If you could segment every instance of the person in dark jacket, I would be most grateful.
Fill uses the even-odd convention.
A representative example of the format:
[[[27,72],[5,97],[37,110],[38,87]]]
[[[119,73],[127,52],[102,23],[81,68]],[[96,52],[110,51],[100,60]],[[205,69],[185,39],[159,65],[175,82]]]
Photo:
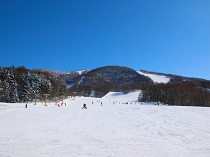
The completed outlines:
[[[85,103],[84,104],[82,108],[83,109],[87,109],[87,107]]]

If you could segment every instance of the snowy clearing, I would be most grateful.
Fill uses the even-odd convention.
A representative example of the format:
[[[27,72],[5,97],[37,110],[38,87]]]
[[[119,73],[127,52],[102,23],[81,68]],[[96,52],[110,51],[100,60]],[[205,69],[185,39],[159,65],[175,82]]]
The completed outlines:
[[[50,103],[47,107],[40,103],[38,105],[28,104],[28,108],[25,108],[25,104],[12,104],[0,103],[0,157],[92,157],[210,157],[210,108],[198,107],[162,106],[141,104],[137,100],[138,92],[130,93],[125,95],[122,93],[115,93],[111,92],[101,99],[97,98],[78,97],[65,100],[66,106],[57,107],[54,103]],[[80,109],[85,102],[89,109],[85,110]]]

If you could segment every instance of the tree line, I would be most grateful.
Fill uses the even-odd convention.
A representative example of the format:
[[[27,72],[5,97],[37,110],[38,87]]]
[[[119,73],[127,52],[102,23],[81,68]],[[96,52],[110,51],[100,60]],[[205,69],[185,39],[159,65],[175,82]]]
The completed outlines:
[[[37,70],[29,70],[27,69],[23,66],[15,68],[14,66],[11,67],[0,67],[0,101],[3,102],[10,102],[14,103],[19,102],[26,102],[31,101],[35,99],[43,100],[45,99],[45,95],[48,95],[48,99],[53,99],[56,97],[60,97],[66,94],[66,86],[64,82],[57,78],[51,75],[50,73]]]
[[[163,104],[172,105],[191,106],[201,106],[210,107],[210,93],[209,89],[203,88],[205,87],[195,85],[191,82],[183,82],[181,83],[176,83],[178,84],[173,83],[161,84],[155,84],[145,85],[143,86],[139,96],[139,101],[144,102],[158,102]]]

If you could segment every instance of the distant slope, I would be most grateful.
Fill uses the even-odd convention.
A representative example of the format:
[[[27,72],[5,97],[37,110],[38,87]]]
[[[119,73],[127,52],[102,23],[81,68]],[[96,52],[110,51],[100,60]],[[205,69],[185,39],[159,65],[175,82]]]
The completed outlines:
[[[144,70],[140,70],[140,73],[145,74],[143,75],[148,76],[152,79],[155,79],[152,81],[157,82],[158,82],[159,79],[159,83],[165,83],[164,81],[164,77],[166,82],[168,77],[168,79],[169,79],[167,83],[179,83],[186,82],[196,85],[196,86],[208,89],[210,89],[210,81],[208,80],[207,80],[200,78],[194,78],[182,76],[172,74],[168,74],[156,72],[152,72]]]
[[[152,79],[154,81],[152,82],[159,83],[169,83],[171,78],[167,76],[156,74],[151,74],[143,72],[140,71],[139,74],[146,76]]]
[[[101,98],[106,99],[107,99],[115,101],[119,101],[119,100],[123,103],[128,102],[132,102],[130,103],[135,102],[139,102],[138,99],[140,91],[135,91],[133,92],[132,92],[125,94],[122,92],[111,92],[107,93],[104,97]]]

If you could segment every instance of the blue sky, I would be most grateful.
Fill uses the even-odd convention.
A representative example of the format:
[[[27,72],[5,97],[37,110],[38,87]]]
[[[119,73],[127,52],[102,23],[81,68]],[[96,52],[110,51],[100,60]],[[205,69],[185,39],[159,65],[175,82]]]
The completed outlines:
[[[126,66],[138,70],[142,69],[151,71],[175,74],[184,76],[204,78],[210,80],[210,0],[0,0],[0,55],[1,57],[0,66],[24,66],[29,69],[40,68],[65,71],[88,69],[92,69],[103,66],[110,65],[115,65]]]

